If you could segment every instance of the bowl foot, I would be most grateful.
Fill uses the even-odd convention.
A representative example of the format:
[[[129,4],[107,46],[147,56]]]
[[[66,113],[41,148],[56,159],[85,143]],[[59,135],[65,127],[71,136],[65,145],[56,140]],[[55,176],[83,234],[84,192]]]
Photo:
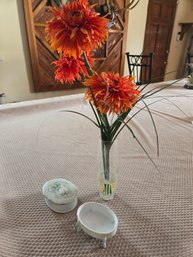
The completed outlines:
[[[107,242],[106,238],[104,239],[103,240],[103,248],[106,248],[106,240]]]

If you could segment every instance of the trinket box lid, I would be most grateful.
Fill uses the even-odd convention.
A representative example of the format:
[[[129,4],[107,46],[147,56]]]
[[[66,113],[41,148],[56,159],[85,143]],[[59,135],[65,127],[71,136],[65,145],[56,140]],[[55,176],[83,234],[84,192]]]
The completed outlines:
[[[45,183],[43,187],[43,194],[47,200],[48,200],[56,204],[67,204],[74,201],[77,196],[77,188],[72,182],[65,179],[59,178],[55,178],[57,179],[50,180]]]

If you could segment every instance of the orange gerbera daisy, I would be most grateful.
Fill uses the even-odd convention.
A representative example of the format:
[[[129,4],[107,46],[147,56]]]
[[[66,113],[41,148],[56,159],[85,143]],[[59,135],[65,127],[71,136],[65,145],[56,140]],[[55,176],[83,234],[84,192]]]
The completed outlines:
[[[46,24],[46,30],[47,36],[51,43],[51,47],[59,52],[63,52],[70,55],[75,57],[80,56],[83,51],[87,53],[98,48],[105,40],[108,34],[108,29],[107,24],[110,22],[107,18],[99,16],[99,14],[91,10],[95,5],[89,6],[88,4],[88,0],[76,0],[71,3],[62,6],[61,11],[53,7],[50,8],[54,14],[54,18]]]
[[[82,57],[78,57],[76,58],[67,54],[68,55],[63,55],[61,59],[57,61],[53,62],[56,66],[57,67],[58,67],[55,72],[55,78],[62,83],[73,83],[76,79],[80,80],[82,79],[81,75],[83,74],[87,76],[88,76],[88,72],[85,66],[84,60]],[[89,62],[92,64],[93,64],[94,60],[89,54],[87,57]]]
[[[99,111],[104,114],[111,113],[121,113],[126,112],[130,109],[132,109],[134,104],[135,104],[139,97],[140,91],[136,89],[136,85],[133,81],[133,77],[122,77],[118,74],[108,72],[106,73],[104,72],[100,75],[97,74],[85,80],[84,85],[86,86],[91,88]],[[86,98],[95,106],[93,99],[92,94],[89,88],[86,93]]]

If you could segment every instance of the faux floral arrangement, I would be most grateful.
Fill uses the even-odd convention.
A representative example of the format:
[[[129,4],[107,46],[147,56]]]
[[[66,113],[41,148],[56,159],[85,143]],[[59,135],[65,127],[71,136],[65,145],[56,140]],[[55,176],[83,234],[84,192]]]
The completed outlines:
[[[57,51],[61,57],[58,61],[54,62],[56,66],[55,77],[62,83],[72,83],[76,80],[81,81],[86,88],[85,96],[89,102],[95,117],[96,121],[90,118],[85,115],[81,114],[93,122],[100,130],[102,145],[104,175],[104,179],[102,189],[102,193],[105,199],[114,194],[113,189],[110,170],[110,150],[115,140],[123,128],[126,127],[144,150],[150,159],[151,158],[143,146],[137,138],[129,125],[130,118],[125,120],[132,109],[139,101],[143,101],[149,112],[157,135],[156,127],[149,109],[144,100],[151,95],[157,93],[149,91],[143,92],[147,85],[141,87],[137,87],[132,76],[123,77],[118,74],[108,72],[99,74],[92,69],[94,61],[92,53],[104,43],[108,36],[108,25],[110,21],[107,16],[102,16],[93,10],[95,5],[89,5],[88,0],[74,0],[64,5],[59,9],[52,7],[50,8],[54,16],[52,20],[47,22],[46,29],[47,37],[53,49]]]

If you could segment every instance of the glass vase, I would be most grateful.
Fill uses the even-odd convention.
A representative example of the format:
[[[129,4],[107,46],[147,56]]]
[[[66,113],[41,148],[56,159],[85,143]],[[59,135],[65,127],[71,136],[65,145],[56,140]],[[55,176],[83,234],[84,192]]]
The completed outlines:
[[[99,193],[101,198],[105,200],[112,200],[114,197],[117,187],[117,179],[118,163],[118,159],[117,142],[107,141],[102,141],[102,139],[99,143],[98,164],[98,177],[97,175],[98,187]]]

